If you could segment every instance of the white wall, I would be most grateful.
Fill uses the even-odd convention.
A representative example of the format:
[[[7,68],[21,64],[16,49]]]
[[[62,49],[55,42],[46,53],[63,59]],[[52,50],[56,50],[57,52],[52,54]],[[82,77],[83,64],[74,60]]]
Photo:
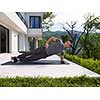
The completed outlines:
[[[13,30],[11,31],[10,32],[10,52],[13,52],[16,53],[14,52],[25,51],[27,46],[28,49],[26,42],[27,44],[26,37],[26,36]],[[19,36],[19,40],[18,38]],[[28,40],[28,39],[27,38],[27,40]]]
[[[20,51],[26,51],[24,50],[28,51],[30,47],[29,46],[28,37],[35,37],[36,37],[37,40],[42,38],[42,33],[41,29],[31,29],[27,30],[27,28],[16,14],[15,12],[0,12],[0,24],[8,28],[9,30],[9,46],[10,52],[16,52],[14,53],[18,52],[18,47]],[[24,17],[28,20],[26,21],[29,21],[29,16],[42,16],[43,13],[41,12],[33,12],[35,13],[31,12],[26,12],[23,14],[28,15]],[[19,43],[18,40],[18,34],[19,36]],[[27,33],[30,33],[29,36],[28,35]],[[29,25],[29,22],[28,23]]]
[[[18,53],[20,51],[28,51],[30,47],[29,46],[28,37],[27,36],[17,32],[13,30],[10,30],[9,33],[9,44],[10,52],[14,53]],[[18,40],[18,38],[19,38],[19,39]]]
[[[9,27],[11,28],[9,29],[12,29],[16,31],[20,32],[24,34],[27,34],[27,27],[25,25],[17,15],[15,12],[0,12],[0,21],[2,22]]]
[[[39,40],[42,39],[42,33],[41,29],[28,29],[28,37],[34,37]]]
[[[25,51],[25,47],[26,43],[25,45],[26,41],[25,43],[25,37],[26,39],[25,35],[21,34],[19,34],[19,51]]]
[[[14,53],[18,52],[18,33],[12,30],[10,30],[9,34],[10,38],[9,36],[10,40],[9,38],[10,42],[9,40],[10,46],[10,52]]]
[[[33,29],[29,28],[28,29],[28,31],[27,32],[29,37],[34,37],[39,40],[40,39],[42,39],[42,29],[40,28],[35,28],[37,29],[31,28]],[[28,27],[29,27],[29,16],[42,16],[43,14],[43,12],[33,12],[35,13],[31,12],[27,12],[26,15],[27,17],[26,18],[28,25]]]
[[[25,45],[26,51],[29,51],[30,47],[29,41],[28,40],[28,36],[25,36]]]

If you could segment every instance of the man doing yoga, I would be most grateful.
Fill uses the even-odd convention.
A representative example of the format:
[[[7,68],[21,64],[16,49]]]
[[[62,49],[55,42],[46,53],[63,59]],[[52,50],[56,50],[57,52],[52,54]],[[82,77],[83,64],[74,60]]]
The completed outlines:
[[[30,50],[32,51],[26,52],[16,57],[11,57],[13,63],[14,62],[15,63],[19,61],[22,62],[35,61],[41,59],[41,58],[45,58],[52,55],[60,53],[61,63],[64,63],[64,58],[63,53],[64,49],[70,47],[72,45],[72,41],[71,40],[65,41],[63,44],[62,40],[59,39],[53,36],[51,37],[46,41],[45,45],[39,48],[34,49]]]

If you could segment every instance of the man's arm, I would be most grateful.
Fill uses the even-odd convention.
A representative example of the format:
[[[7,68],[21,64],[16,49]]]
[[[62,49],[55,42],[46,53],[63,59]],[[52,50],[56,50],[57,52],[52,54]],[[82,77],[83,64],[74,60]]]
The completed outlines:
[[[65,64],[64,57],[62,54],[60,57],[61,64]]]
[[[57,38],[53,36],[49,38],[45,44],[45,47],[48,48],[48,44],[51,42],[55,42],[57,39]]]
[[[64,51],[61,53],[60,53],[59,57],[60,55],[60,60],[61,64],[65,64],[64,57]]]

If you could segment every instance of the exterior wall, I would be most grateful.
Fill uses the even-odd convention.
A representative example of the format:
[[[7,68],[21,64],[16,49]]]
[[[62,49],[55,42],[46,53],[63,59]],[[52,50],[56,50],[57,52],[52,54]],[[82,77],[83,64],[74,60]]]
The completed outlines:
[[[31,28],[29,28],[29,16],[42,16],[43,12],[33,12],[35,13],[31,12],[29,12],[25,15],[27,16],[26,20],[28,24],[28,32],[27,30],[28,34],[27,33],[28,37],[34,37],[39,40],[42,39],[42,29],[40,28],[35,28],[37,29]]]
[[[26,37],[25,39],[25,34],[27,34],[27,28],[21,20],[17,15],[15,12],[7,12],[9,13],[5,12],[0,12],[0,25],[1,25],[7,28],[8,30],[9,28],[9,52],[13,52],[11,53],[16,52],[20,51],[18,50],[25,51],[25,44],[26,46],[25,41]],[[19,39],[18,40],[19,37],[18,36],[22,37]]]
[[[37,47],[38,49],[38,40],[36,38],[34,42],[36,42],[34,44],[36,49]]]
[[[18,41],[19,39],[18,43],[19,47],[19,51],[25,51],[25,44],[26,46],[25,41],[25,35],[21,34],[19,34],[19,38]]]
[[[42,38],[42,33],[41,29],[28,29],[28,37],[34,37],[39,40],[43,39]]]
[[[10,36],[9,35],[10,40],[9,38],[10,42],[9,40],[10,53],[11,52],[15,53],[18,52],[18,33],[12,30],[11,29],[9,34]]]
[[[13,53],[20,51],[28,51],[30,48],[28,37],[34,37],[36,39],[35,42],[37,48],[38,46],[38,40],[42,38],[42,31],[39,27],[39,29],[30,29],[26,27],[25,25],[18,16],[15,12],[0,12],[0,25],[1,25],[7,28],[8,30],[9,28],[9,52],[13,52],[11,53],[15,52]],[[22,15],[25,19],[28,24],[28,26],[29,28],[29,16],[41,16],[42,14],[42,12],[33,12],[35,13],[31,12],[21,12]]]
[[[35,40],[36,41],[34,41],[36,45],[35,46],[36,49],[38,46],[38,40],[41,40],[42,38],[42,29],[40,28],[35,28],[37,29],[31,28],[29,28],[29,16],[42,16],[43,12],[33,12],[35,13],[31,12],[20,12],[23,17],[26,21],[27,25],[28,23],[27,35],[25,40],[26,48],[25,46],[26,50],[27,51],[28,51],[30,47],[28,46],[30,46],[29,43],[28,37],[32,37],[33,38],[34,36]],[[20,43],[20,45],[21,45],[21,44]]]
[[[24,34],[27,34],[27,28],[21,20],[17,15],[15,12],[0,12],[0,21],[2,22],[11,29],[15,30],[16,31],[20,32]]]
[[[21,51],[28,51],[29,50],[29,46],[28,37],[24,35],[13,30],[11,30],[9,36],[10,40],[9,38],[10,41],[9,42],[10,52],[15,53]]]
[[[35,13],[31,12],[29,12],[25,13],[26,18],[25,16],[25,18],[27,23],[28,23],[28,28],[29,26],[29,16],[42,16],[43,12],[33,12]]]
[[[25,36],[25,42],[26,46],[25,44],[26,47],[25,48],[26,50],[24,51],[29,51],[30,47],[29,40],[28,41],[28,36]]]

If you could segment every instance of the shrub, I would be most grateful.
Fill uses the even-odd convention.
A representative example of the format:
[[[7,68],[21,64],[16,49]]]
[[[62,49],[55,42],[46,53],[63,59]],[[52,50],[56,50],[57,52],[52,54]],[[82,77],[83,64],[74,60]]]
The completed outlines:
[[[100,59],[100,34],[98,33],[96,33],[88,35],[88,37],[84,43],[84,37],[85,39],[84,35],[81,39],[82,50],[81,54],[82,52],[81,56],[85,58],[91,58],[96,59]]]
[[[99,75],[100,73],[100,60],[93,60],[92,58],[88,59],[84,59],[79,57],[75,55],[73,55],[65,54],[65,58],[72,61],[76,63],[89,69],[98,73]]]
[[[34,77],[36,78],[28,77],[23,77],[7,78],[0,78],[0,87],[100,87],[100,79],[98,78],[90,78],[85,76],[82,76],[78,77],[72,77],[74,78],[70,77],[66,78],[67,77],[57,78],[41,77]]]
[[[39,40],[39,47],[43,46],[45,44],[46,40]]]

